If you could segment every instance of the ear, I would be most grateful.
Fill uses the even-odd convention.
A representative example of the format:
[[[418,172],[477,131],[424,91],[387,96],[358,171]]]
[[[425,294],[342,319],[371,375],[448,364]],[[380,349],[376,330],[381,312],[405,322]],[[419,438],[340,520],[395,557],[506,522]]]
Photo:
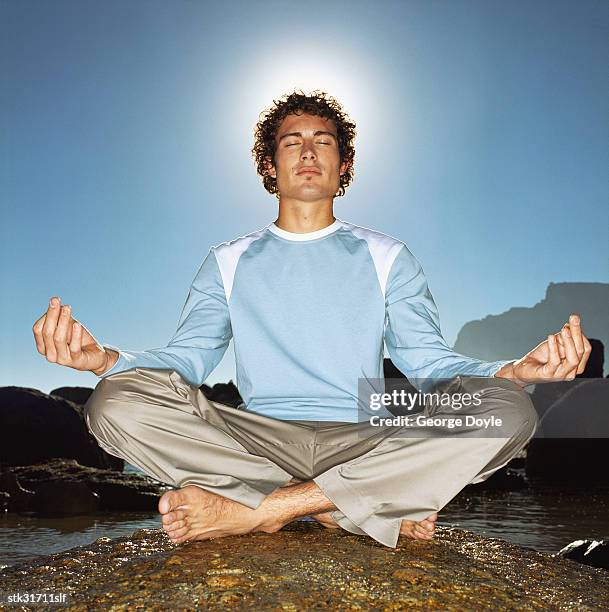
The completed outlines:
[[[339,174],[341,175],[345,174],[345,172],[349,169],[350,165],[350,162],[346,160],[340,165]]]
[[[272,178],[276,178],[276,170],[272,162],[272,161],[271,157],[267,156],[264,159],[264,165],[266,174],[272,177]]]

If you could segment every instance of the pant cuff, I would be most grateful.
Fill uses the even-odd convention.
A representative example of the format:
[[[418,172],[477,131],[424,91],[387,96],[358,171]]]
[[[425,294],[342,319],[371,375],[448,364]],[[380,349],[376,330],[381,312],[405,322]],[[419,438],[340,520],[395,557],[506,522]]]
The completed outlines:
[[[380,518],[374,511],[374,505],[371,501],[364,498],[355,490],[346,484],[341,478],[339,471],[339,465],[312,479],[348,520],[365,533],[383,545],[393,548],[397,546],[401,524],[401,519],[394,519]],[[347,530],[351,531],[346,525]]]

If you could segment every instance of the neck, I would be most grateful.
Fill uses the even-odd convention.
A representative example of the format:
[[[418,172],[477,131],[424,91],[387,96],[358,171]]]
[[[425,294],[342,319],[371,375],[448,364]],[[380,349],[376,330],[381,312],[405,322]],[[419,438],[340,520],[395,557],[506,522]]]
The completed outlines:
[[[304,202],[285,200],[280,199],[279,206],[279,214],[275,222],[278,227],[290,232],[300,233],[313,232],[331,225],[335,220],[333,213],[333,200],[322,200],[318,202]]]

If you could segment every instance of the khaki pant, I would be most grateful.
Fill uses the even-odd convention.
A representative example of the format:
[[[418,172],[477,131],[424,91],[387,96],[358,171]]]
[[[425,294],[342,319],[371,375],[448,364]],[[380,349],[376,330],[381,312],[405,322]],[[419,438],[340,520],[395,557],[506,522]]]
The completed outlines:
[[[425,427],[417,436],[403,435],[405,427],[372,427],[368,421],[361,423],[279,420],[207,400],[200,390],[189,385],[173,370],[135,368],[101,379],[85,406],[85,417],[88,428],[104,450],[142,469],[146,474],[177,487],[193,484],[255,509],[265,497],[294,477],[315,482],[338,509],[331,514],[341,527],[353,533],[368,535],[386,546],[396,547],[402,519],[421,520],[440,510],[469,483],[483,481],[517,454],[534,434],[538,418],[528,394],[511,381],[501,378],[455,378],[450,391],[480,392],[481,405],[467,410],[481,416],[502,418],[501,436],[486,435],[479,429]],[[425,407],[425,416],[455,415],[452,408]]]

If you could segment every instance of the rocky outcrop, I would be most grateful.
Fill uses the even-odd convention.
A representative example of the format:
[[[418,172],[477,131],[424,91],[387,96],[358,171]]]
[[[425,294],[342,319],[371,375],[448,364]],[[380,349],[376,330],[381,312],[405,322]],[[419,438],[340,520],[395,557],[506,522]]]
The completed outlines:
[[[526,471],[528,476],[548,482],[567,482],[609,484],[609,471],[606,466],[609,453],[609,379],[577,378],[572,381],[536,385],[532,399],[540,419],[537,434],[528,445]]]
[[[106,453],[87,429],[82,412],[82,406],[56,395],[48,395],[36,389],[8,386],[0,388],[0,464],[13,466],[31,464],[55,458],[75,459],[82,465],[122,471],[124,464],[123,460]]]
[[[487,316],[482,319],[466,323],[459,332],[454,347],[459,353],[489,361],[503,359],[516,359],[522,356],[546,339],[548,334],[558,332],[562,327],[572,312],[580,314],[582,318],[582,328],[587,337],[600,340],[605,346],[609,346],[609,283],[562,282],[549,284],[543,299],[530,307],[513,307],[501,314]]]
[[[158,499],[169,487],[147,476],[125,473],[82,466],[73,460],[54,459],[46,463],[26,466],[5,467],[0,474],[0,491],[8,495],[4,500],[6,510],[13,512],[32,512],[42,515],[86,514],[98,511],[157,511]]]
[[[236,408],[244,402],[236,386],[231,379],[228,383],[216,383],[211,387],[205,384],[201,385],[200,389],[208,400],[231,406]]]
[[[588,539],[584,540],[577,540],[571,543],[559,551],[558,555],[564,558],[573,560],[588,565],[595,567],[609,569],[609,540],[593,540]]]
[[[72,386],[64,386],[52,390],[49,394],[54,396],[61,397],[79,405],[83,406],[88,400],[94,389],[88,387]]]
[[[476,610],[604,610],[609,597],[609,573],[494,539],[486,539],[458,529],[438,527],[436,538],[430,542],[401,539],[396,549],[384,547],[369,538],[338,530],[326,530],[314,523],[299,521],[274,534],[254,534],[176,545],[160,530],[140,530],[126,538],[112,540],[100,538],[91,546],[81,547],[7,568],[0,573],[4,592],[66,593],[66,610],[136,609],[155,610],[226,609],[255,610],[403,610],[407,609]]]

